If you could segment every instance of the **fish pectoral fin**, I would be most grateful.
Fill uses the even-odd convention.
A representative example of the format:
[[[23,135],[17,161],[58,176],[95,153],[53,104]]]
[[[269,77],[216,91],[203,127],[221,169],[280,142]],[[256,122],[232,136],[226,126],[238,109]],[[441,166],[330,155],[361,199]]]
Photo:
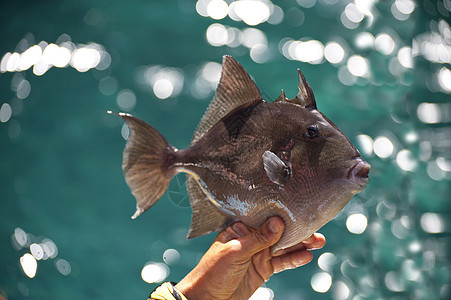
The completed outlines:
[[[291,173],[291,168],[280,158],[274,153],[270,151],[265,151],[262,157],[263,159],[263,166],[265,170],[267,175],[272,182],[281,186],[285,184],[289,178]]]
[[[189,195],[192,212],[191,224],[187,236],[188,239],[204,235],[224,228],[232,222],[229,219],[219,211],[209,199],[193,176],[187,174],[187,190]]]

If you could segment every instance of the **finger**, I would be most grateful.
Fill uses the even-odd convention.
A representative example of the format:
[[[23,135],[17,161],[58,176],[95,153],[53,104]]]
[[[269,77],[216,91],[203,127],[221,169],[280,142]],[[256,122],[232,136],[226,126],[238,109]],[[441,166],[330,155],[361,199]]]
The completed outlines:
[[[314,234],[311,235],[306,239],[303,241],[301,242],[305,244],[310,244],[314,242],[315,238]]]
[[[310,262],[314,258],[311,252],[307,250],[303,250],[294,252],[272,258],[271,263],[273,267],[274,273],[277,273],[285,270],[292,269],[302,266]]]
[[[273,254],[273,256],[279,256],[284,255],[284,254],[293,252],[306,249],[311,250],[319,249],[323,247],[324,246],[326,241],[324,235],[323,235],[319,233],[314,233],[316,234],[313,234],[308,238],[300,243],[297,244],[288,248],[282,249]]]
[[[264,282],[266,282],[269,278],[274,272],[274,270],[271,262],[272,258],[270,247],[265,249],[259,252],[252,257],[253,264],[252,265],[255,269],[256,272],[260,277],[263,281],[260,285]]]
[[[269,279],[274,272],[271,262],[271,254],[270,249],[266,249],[256,254],[252,257],[252,262],[249,266],[248,272],[250,276],[248,277],[253,280],[248,282],[256,289]]]
[[[279,250],[274,253],[273,256],[280,256],[285,254],[294,252],[307,249],[306,248],[306,244],[305,246],[302,242],[288,248],[282,249]]]
[[[247,226],[240,222],[237,222],[232,225],[233,230],[240,236],[238,237],[242,237],[247,235],[256,230]]]
[[[216,239],[216,241],[221,241],[219,242],[225,243],[230,241],[234,239],[237,239],[249,234],[253,231],[256,231],[240,222],[237,222],[229,226],[221,231],[218,235]]]
[[[249,234],[239,239],[241,243],[245,255],[251,256],[260,251],[269,247],[274,244],[279,240],[283,233],[284,227],[284,223],[280,217],[272,217],[266,221],[263,225],[251,234]]]
[[[229,241],[235,239],[237,239],[241,236],[231,227],[233,226],[229,226],[221,231],[216,238],[215,241],[219,241],[220,242],[225,243]]]
[[[309,238],[302,242],[305,245],[306,249],[313,250],[322,248],[325,244],[326,240],[324,236],[320,233],[314,233],[316,234],[312,234]]]

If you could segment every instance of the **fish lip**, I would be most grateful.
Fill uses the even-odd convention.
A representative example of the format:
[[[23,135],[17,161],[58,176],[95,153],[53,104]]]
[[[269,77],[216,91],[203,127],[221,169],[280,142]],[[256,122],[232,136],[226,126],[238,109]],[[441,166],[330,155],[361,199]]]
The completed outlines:
[[[360,157],[356,157],[356,162],[353,166],[349,168],[347,176],[348,180],[356,184],[361,187],[365,187],[368,183],[369,179],[368,175],[371,168],[371,165],[369,164]]]

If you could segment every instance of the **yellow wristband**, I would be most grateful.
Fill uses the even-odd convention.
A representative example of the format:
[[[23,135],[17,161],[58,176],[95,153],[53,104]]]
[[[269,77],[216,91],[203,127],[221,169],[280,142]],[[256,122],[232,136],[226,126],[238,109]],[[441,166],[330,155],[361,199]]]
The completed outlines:
[[[165,282],[154,290],[149,297],[148,300],[188,300],[185,296],[175,289],[174,285],[170,282]]]

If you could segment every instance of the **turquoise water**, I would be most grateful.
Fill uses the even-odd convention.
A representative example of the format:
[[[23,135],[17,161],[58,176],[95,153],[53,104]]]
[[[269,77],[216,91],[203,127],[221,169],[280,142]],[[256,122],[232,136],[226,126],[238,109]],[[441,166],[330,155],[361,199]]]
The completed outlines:
[[[372,167],[370,186],[350,202],[343,212],[321,230],[328,240],[324,249],[315,251],[314,260],[307,266],[275,275],[266,285],[280,299],[447,299],[450,294],[450,242],[451,101],[451,41],[449,1],[368,1],[310,0],[252,3],[251,9],[231,1],[228,16],[223,2],[195,1],[58,1],[39,2],[19,1],[1,3],[0,143],[1,193],[0,225],[0,295],[7,299],[112,299],[144,299],[158,284],[144,281],[179,280],[192,269],[216,234],[185,241],[191,214],[182,176],[177,176],[162,199],[150,210],[136,220],[130,220],[136,206],[121,173],[121,159],[126,131],[121,120],[106,114],[107,110],[130,112],[155,125],[176,148],[187,147],[199,120],[213,95],[222,55],[230,54],[240,62],[253,77],[267,101],[275,100],[283,87],[289,99],[297,94],[297,68],[301,68],[314,91],[319,109],[346,133]],[[142,272],[148,264],[155,267],[151,273]]]

